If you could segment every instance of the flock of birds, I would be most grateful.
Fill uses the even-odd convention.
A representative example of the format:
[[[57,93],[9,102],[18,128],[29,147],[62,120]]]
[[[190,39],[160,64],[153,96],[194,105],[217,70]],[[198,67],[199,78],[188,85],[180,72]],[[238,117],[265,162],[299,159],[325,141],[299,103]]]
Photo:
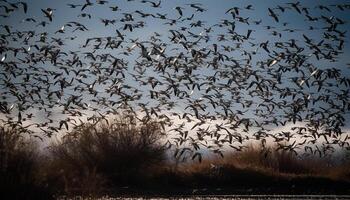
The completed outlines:
[[[350,135],[343,130],[350,107],[350,77],[344,71],[350,64],[343,61],[347,35],[346,20],[332,16],[332,12],[349,12],[350,4],[322,5],[307,7],[298,2],[277,5],[266,9],[264,19],[253,19],[254,13],[261,8],[251,5],[229,8],[223,11],[224,19],[218,19],[214,25],[202,20],[209,8],[200,3],[190,3],[174,7],[166,13],[162,11],[167,2],[163,0],[134,0],[116,1],[117,4],[140,4],[146,11],[140,10],[126,11],[119,5],[105,0],[82,0],[77,4],[67,4],[64,8],[40,8],[38,16],[29,16],[30,5],[25,2],[14,2],[7,0],[0,0],[0,20],[12,20],[13,24],[0,24],[0,117],[3,124],[18,127],[36,137],[51,136],[65,129],[69,131],[86,121],[94,123],[101,120],[108,120],[108,116],[124,112],[138,121],[145,123],[156,119],[167,133],[167,145],[176,147],[175,156],[179,157],[187,155],[201,160],[201,149],[207,149],[222,156],[226,146],[241,151],[249,141],[259,141],[264,145],[269,141],[275,142],[279,149],[325,156],[339,147],[349,150]],[[55,24],[59,9],[76,14],[77,18],[61,25]],[[285,22],[285,15],[295,15],[311,26],[296,29],[291,22]],[[87,35],[94,27],[88,22],[95,20],[99,23],[97,31],[109,30],[110,35],[91,37]],[[17,12],[26,17],[19,22],[27,27],[20,31],[11,17]],[[113,14],[114,18],[99,18],[93,10],[98,8]],[[290,130],[273,133],[271,129],[292,125]],[[152,22],[161,27],[162,32],[153,31],[147,26]],[[260,32],[268,33],[268,38],[259,37]],[[52,26],[57,27],[54,31],[47,29]]]

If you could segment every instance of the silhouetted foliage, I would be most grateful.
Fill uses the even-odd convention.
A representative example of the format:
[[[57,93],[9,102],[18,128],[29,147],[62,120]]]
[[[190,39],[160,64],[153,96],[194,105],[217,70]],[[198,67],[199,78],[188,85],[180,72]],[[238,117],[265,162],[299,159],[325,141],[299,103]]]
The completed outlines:
[[[192,194],[194,188],[207,188],[201,192],[205,194],[225,192],[238,193],[253,187],[258,193],[271,191],[284,191],[290,193],[301,191],[308,187],[306,192],[313,193],[322,191],[345,192],[350,180],[349,161],[335,163],[325,158],[321,159],[316,156],[303,158],[290,151],[276,150],[277,146],[266,147],[250,145],[240,151],[225,154],[224,158],[205,158],[201,163],[196,160],[183,163],[172,163],[165,155],[167,151],[161,143],[163,135],[162,130],[157,122],[151,121],[144,124],[137,124],[127,117],[121,117],[116,120],[108,122],[85,123],[69,133],[61,140],[49,146],[49,151],[40,151],[33,140],[22,137],[25,130],[18,127],[0,127],[0,134],[0,183],[2,195],[9,196],[13,199],[48,199],[63,195],[81,195],[88,196],[134,194],[164,194],[168,195],[177,194]],[[296,184],[296,188],[291,191],[287,189]],[[217,191],[217,186],[224,189]]]
[[[41,158],[39,154],[38,147],[33,140],[26,139],[22,136],[27,132],[23,129],[16,126],[9,127],[7,126],[0,126],[0,185],[2,197],[8,196],[12,199],[50,199],[51,195],[51,191],[47,188],[41,180],[40,177]]]
[[[85,191],[89,193],[94,192],[99,192],[102,187],[117,185],[122,186],[130,184],[143,184],[139,181],[145,179],[153,166],[158,165],[165,159],[165,150],[160,142],[162,135],[161,128],[157,122],[151,122],[137,125],[134,120],[124,117],[110,122],[87,123],[82,125],[71,132],[62,139],[62,141],[52,145],[50,148],[52,156],[52,166],[57,170],[54,170],[64,183],[66,190],[72,190],[76,189]]]

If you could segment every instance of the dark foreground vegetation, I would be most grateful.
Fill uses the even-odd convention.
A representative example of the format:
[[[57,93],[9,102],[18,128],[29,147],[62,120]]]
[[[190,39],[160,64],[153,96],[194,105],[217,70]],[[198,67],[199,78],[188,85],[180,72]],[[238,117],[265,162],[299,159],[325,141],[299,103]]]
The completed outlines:
[[[8,196],[12,199],[49,199],[64,195],[72,196],[79,195],[89,195],[98,196],[107,194],[116,196],[125,195],[162,195],[237,194],[350,194],[350,162],[346,161],[333,162],[330,158],[298,157],[294,154],[282,151],[274,151],[274,147],[262,148],[256,145],[252,145],[240,152],[228,154],[223,158],[217,158],[203,159],[202,163],[191,161],[181,163],[172,161],[172,158],[162,144],[163,136],[160,125],[154,121],[141,125],[134,124],[125,119],[119,119],[109,123],[87,123],[77,128],[65,136],[60,141],[50,144],[48,148],[40,150],[37,143],[29,138],[25,138],[21,128],[2,126],[0,130],[0,185],[2,197]]]

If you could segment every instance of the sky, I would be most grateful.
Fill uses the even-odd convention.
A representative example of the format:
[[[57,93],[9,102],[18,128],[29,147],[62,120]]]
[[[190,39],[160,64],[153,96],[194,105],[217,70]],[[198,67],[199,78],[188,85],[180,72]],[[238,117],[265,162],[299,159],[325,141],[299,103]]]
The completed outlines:
[[[135,79],[137,62],[143,62],[140,48],[135,43],[140,42],[146,46],[147,50],[151,49],[151,36],[161,39],[157,43],[162,47],[167,57],[175,57],[183,54],[187,56],[191,55],[192,50],[215,51],[213,45],[217,45],[220,52],[224,52],[225,47],[232,48],[228,55],[241,65],[236,75],[243,75],[238,79],[243,83],[243,88],[232,86],[219,87],[227,82],[227,78],[220,77],[214,84],[218,92],[209,92],[216,103],[223,104],[228,103],[228,107],[238,114],[239,118],[262,123],[273,119],[282,120],[289,109],[277,109],[267,117],[258,117],[256,110],[266,104],[266,99],[262,99],[259,95],[253,96],[248,93],[252,90],[246,88],[254,81],[253,77],[244,78],[244,68],[255,71],[263,78],[274,79],[262,65],[279,58],[275,55],[284,50],[275,47],[276,42],[289,42],[293,39],[308,52],[307,63],[313,64],[313,69],[324,70],[331,68],[339,69],[342,77],[350,78],[349,62],[349,44],[346,36],[343,48],[335,61],[318,60],[312,54],[313,50],[306,44],[304,34],[316,44],[321,42],[336,46],[339,41],[324,38],[326,24],[325,20],[311,21],[293,9],[289,3],[298,1],[209,1],[178,1],[162,0],[160,7],[155,8],[148,2],[120,0],[101,5],[94,1],[92,5],[81,11],[81,5],[71,9],[67,4],[82,5],[87,3],[83,0],[63,1],[32,0],[27,2],[29,11],[25,14],[18,5],[19,9],[7,15],[4,7],[0,8],[0,14],[9,17],[0,17],[1,26],[0,33],[6,35],[6,25],[12,32],[17,30],[21,32],[34,31],[34,37],[25,42],[17,36],[17,42],[13,39],[3,46],[26,49],[28,54],[20,53],[16,58],[11,52],[1,51],[0,58],[6,57],[5,63],[30,56],[31,52],[37,52],[34,46],[57,45],[57,38],[64,43],[57,48],[68,54],[60,57],[66,59],[74,59],[74,53],[83,61],[83,69],[95,72],[101,67],[110,67],[110,63],[102,61],[100,66],[94,67],[91,60],[85,55],[94,54],[111,54],[126,63],[123,77],[119,74],[104,75],[107,79],[106,84],[93,84],[99,77],[91,73],[86,73],[86,77],[78,77],[84,84],[74,79],[73,86],[90,87],[99,92],[97,96],[85,91],[74,90],[70,87],[65,88],[61,98],[54,98],[44,102],[44,106],[37,102],[22,113],[34,115],[23,124],[50,122],[49,117],[57,129],[61,121],[72,119],[85,121],[95,115],[108,116],[108,110],[124,110],[126,105],[117,95],[111,96],[106,90],[112,81],[116,80],[125,93],[131,96],[141,94],[140,99],[131,102],[130,105],[140,117],[147,115],[145,110],[155,110],[171,119],[167,130],[172,130],[185,122],[185,130],[195,137],[200,129],[219,130],[218,125],[228,128],[233,125],[225,119],[223,106],[214,108],[204,96],[210,85],[205,83],[210,82],[218,71],[232,76],[236,72],[231,68],[232,62],[226,62],[217,69],[210,67],[212,56],[201,63],[189,64],[193,70],[191,77],[193,81],[205,85],[200,89],[184,87],[187,80],[175,82],[186,95],[182,97],[172,94],[164,105],[164,99],[153,100],[149,91],[161,91],[166,89],[167,84],[159,85],[154,88],[149,84],[142,84],[142,81],[157,80],[164,84],[167,75],[158,72],[153,64],[140,67],[144,72],[139,81]],[[340,18],[347,23],[336,27],[347,35],[350,28],[348,10],[342,11],[333,5],[349,4],[347,1],[300,1],[300,7],[308,8],[310,17]],[[62,65],[60,69],[47,61],[34,63],[22,63],[23,68],[33,65],[37,68],[35,72],[28,68],[27,74],[33,72],[29,81],[33,85],[42,85],[40,77],[48,71],[62,73],[58,78],[75,79],[72,72],[66,74],[64,70],[71,71],[73,66]],[[19,102],[5,85],[5,75],[0,75],[2,87],[0,91],[10,106],[15,105],[11,114],[2,114],[3,119],[12,116],[14,121],[18,118]],[[84,47],[88,38],[102,38],[103,45],[108,37],[119,39],[116,29],[126,38],[117,49],[93,49],[98,42],[91,41]],[[346,87],[329,86],[330,91],[317,91],[317,86],[308,87],[302,86],[301,91],[315,99],[326,94],[338,102],[334,95],[346,91]],[[71,115],[63,109],[74,95],[84,103],[86,110],[80,110],[87,115],[82,117]],[[189,50],[179,43],[171,42],[172,30],[180,31],[183,26],[187,40],[193,42],[200,38],[200,43]],[[282,86],[286,88],[297,88],[292,80],[302,81],[301,73],[292,71],[281,74]],[[197,119],[189,105],[194,105],[194,101],[207,106],[202,116],[209,116],[205,123],[194,126],[202,121]],[[232,35],[228,31],[228,27],[222,24],[234,21],[234,33],[244,37],[251,29],[250,38],[239,42],[228,39]],[[273,123],[266,124],[263,131],[279,134],[288,127],[294,127],[292,121],[286,121],[287,125],[275,127]],[[131,13],[135,20],[129,23],[145,25],[132,31],[122,30],[127,22],[120,21],[125,17],[125,13]],[[142,17],[134,11],[165,15],[169,19],[177,19],[176,24],[172,25],[170,20],[164,20],[151,17]],[[170,68],[166,71],[172,79],[187,75],[184,71]],[[84,25],[89,30],[83,31],[73,31],[76,26],[69,27],[68,22],[77,22]],[[255,133],[262,128],[258,126],[253,126],[246,134],[249,140],[256,139]],[[326,103],[317,103],[309,107],[317,110],[328,109],[333,112]],[[43,11],[48,8],[54,9],[52,23],[45,17]],[[345,124],[343,128],[344,134],[333,139],[344,139],[349,132],[349,124]],[[279,92],[274,91],[270,97],[277,102],[283,102]],[[235,19],[227,10],[236,7],[240,9]],[[267,53],[260,45],[267,42],[274,53]],[[269,14],[269,7],[278,15],[278,24]],[[189,3],[196,3],[206,11],[201,12],[190,6]],[[238,100],[252,102],[253,107],[245,108]],[[168,138],[181,138],[178,132],[170,131]],[[103,19],[116,20],[114,24],[110,24],[106,26],[102,23]],[[23,76],[10,78],[12,82],[22,82]],[[269,68],[275,71],[278,65],[289,65],[282,61]],[[59,84],[53,84],[48,90],[59,91]],[[43,44],[39,40],[43,33],[48,35],[46,40]],[[240,125],[234,133],[244,132],[244,126]],[[161,56],[155,56],[156,63],[165,61]],[[300,114],[303,118],[313,110],[306,110]],[[286,8],[285,13],[275,8],[279,5]],[[251,62],[246,62],[247,56],[247,52],[252,54]],[[342,114],[348,122],[350,118],[348,111]],[[332,12],[322,9],[318,5],[326,5]],[[112,12],[109,6],[118,6],[118,11]],[[181,18],[175,7],[179,6],[183,14]],[[18,89],[19,93],[29,99],[25,91]],[[183,117],[185,113],[193,114],[189,120]],[[91,19],[81,16],[82,12],[91,15]],[[313,79],[305,67],[306,78]],[[43,20],[48,24],[44,27],[39,25]],[[79,106],[73,105],[71,110],[79,110]],[[185,144],[189,145],[191,141],[185,137]],[[293,99],[285,98],[289,103],[293,103]],[[55,82],[54,77],[50,76],[49,81]],[[65,134],[62,129],[55,134]],[[57,32],[64,26],[64,33]],[[208,140],[215,143],[215,140],[208,136]],[[9,73],[3,67],[0,72]],[[263,109],[262,113],[266,114],[269,110]],[[185,20],[193,14],[193,19]],[[301,121],[301,126],[309,123]],[[0,5],[9,5],[0,1]],[[228,138],[224,132],[222,138]],[[202,26],[196,27],[198,21]],[[324,142],[321,136],[318,141]],[[303,140],[296,136],[295,140]],[[217,40],[221,37],[227,40]],[[116,102],[111,107],[110,102]],[[251,9],[244,8],[251,5]],[[46,115],[49,109],[50,116]],[[204,42],[206,36],[209,40]],[[28,20],[33,18],[35,22]]]

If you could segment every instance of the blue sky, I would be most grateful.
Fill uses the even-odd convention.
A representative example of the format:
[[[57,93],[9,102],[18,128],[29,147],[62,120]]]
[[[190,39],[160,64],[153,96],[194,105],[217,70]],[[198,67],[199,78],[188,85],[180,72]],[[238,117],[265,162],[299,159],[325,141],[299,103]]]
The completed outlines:
[[[86,8],[82,13],[81,7],[69,8],[68,4],[85,4],[84,0],[64,1],[28,0],[28,13],[24,14],[21,10],[14,11],[8,18],[0,17],[1,25],[8,25],[12,31],[34,31],[38,40],[43,32],[48,34],[48,42],[54,45],[53,38],[62,39],[64,45],[59,48],[68,54],[67,58],[72,58],[71,52],[75,52],[82,58],[89,52],[93,52],[93,42],[83,49],[86,39],[99,37],[104,38],[117,36],[116,29],[124,34],[125,40],[119,49],[97,49],[96,54],[108,53],[122,59],[128,63],[125,72],[125,78],[116,77],[122,79],[120,84],[132,86],[124,91],[128,94],[133,95],[135,90],[139,90],[142,95],[141,99],[131,103],[139,113],[144,114],[139,104],[147,104],[148,108],[158,109],[167,114],[172,112],[181,115],[191,110],[185,109],[189,103],[197,100],[201,101],[204,94],[203,90],[188,90],[182,84],[180,88],[192,95],[186,99],[173,96],[168,101],[176,104],[175,108],[168,110],[161,102],[150,99],[149,93],[152,89],[150,85],[141,85],[133,79],[135,61],[141,61],[139,49],[130,51],[130,55],[120,54],[127,48],[136,44],[132,40],[142,41],[149,48],[147,43],[156,32],[160,34],[160,39],[166,44],[165,55],[170,56],[176,56],[182,52],[187,56],[191,54],[179,44],[171,44],[169,39],[171,35],[170,30],[178,30],[184,27],[188,30],[183,32],[190,41],[195,41],[196,38],[190,35],[208,35],[211,39],[207,42],[201,42],[195,49],[213,50],[213,45],[218,44],[219,51],[223,51],[224,46],[234,48],[228,55],[237,60],[240,64],[244,65],[246,57],[243,52],[255,52],[249,67],[253,70],[256,70],[268,79],[273,78],[263,69],[259,68],[258,62],[266,62],[273,58],[271,54],[267,54],[259,45],[268,41],[272,50],[280,51],[280,49],[274,49],[274,42],[287,42],[294,38],[298,45],[305,48],[307,52],[313,53],[305,42],[304,35],[312,39],[315,44],[324,40],[324,28],[327,24],[322,19],[314,22],[307,21],[305,16],[298,13],[287,3],[297,1],[209,1],[178,1],[162,0],[160,8],[153,8],[150,3],[142,3],[138,0],[132,1],[111,1],[107,4],[99,5],[93,0],[94,5]],[[349,3],[346,1],[339,1],[301,1],[301,7],[309,8],[309,15],[313,17],[333,17],[349,22],[350,18],[348,11],[342,11],[332,5]],[[307,62],[313,63],[315,69],[323,70],[329,68],[340,69],[342,77],[350,77],[349,62],[349,44],[346,37],[344,47],[334,63],[324,60],[319,61],[311,55]],[[259,121],[265,120],[256,116],[254,108],[259,107],[262,99],[248,95],[249,90],[239,90],[241,98],[248,101],[253,101],[253,108],[246,110],[238,103],[231,104],[231,109],[235,111],[243,111],[241,117]],[[242,42],[241,48],[237,48],[237,41],[217,41],[218,36],[229,37],[228,28],[217,26],[225,20],[235,21],[235,32],[240,35],[246,35],[249,30],[253,30],[249,40]],[[59,120],[65,119],[65,115],[61,115],[62,108],[71,95],[81,95],[77,91],[67,88],[62,99],[53,99],[58,104],[51,108],[57,125]],[[194,79],[200,83],[205,82],[208,77],[214,75],[217,71],[209,67],[199,65],[193,72]],[[154,14],[159,13],[170,19],[177,19],[179,14],[175,7],[181,6],[183,17],[174,25],[165,24],[168,20],[156,19],[152,17],[143,18],[134,11]],[[144,28],[135,28],[132,32],[122,30],[125,24],[119,20],[124,17],[124,13],[131,13],[134,19],[133,23],[144,22]],[[82,91],[82,101],[93,108],[97,106],[102,114],[112,107],[97,105],[93,100],[97,98]],[[232,18],[226,11],[234,6],[239,8],[239,17],[249,20],[249,25]],[[297,73],[283,73],[282,78],[284,87],[295,87],[290,79],[301,75]],[[140,79],[146,81],[151,77],[165,81],[152,67],[146,67],[145,72],[146,76]],[[99,92],[98,98],[106,98],[107,100],[118,101],[116,96],[111,97],[105,92],[106,86],[102,84],[95,87]],[[33,121],[38,122],[47,120],[46,113],[34,106],[29,110],[36,113]],[[33,39],[27,44],[11,41],[8,46],[30,48],[34,51],[34,45],[41,44]],[[73,28],[65,24],[72,21],[78,22],[87,27],[89,31],[78,31],[72,32]],[[220,91],[223,96],[215,100],[229,101],[236,97],[228,92],[230,88],[225,88]],[[214,116],[216,112],[223,114],[223,108],[212,108],[206,100],[207,110],[202,113]],[[304,87],[303,91],[316,98],[323,95],[323,91],[317,92],[315,87],[308,88]],[[49,22],[40,9],[53,8],[53,21]],[[48,62],[36,65],[42,67],[39,71],[45,69],[54,71],[58,69]],[[96,80],[96,76],[89,74],[83,81],[90,85]],[[200,3],[205,12],[197,12],[189,3]],[[268,8],[273,8],[279,19],[279,24],[269,15]],[[105,26],[101,23],[102,19],[116,19],[115,24]],[[348,34],[350,27],[348,22],[344,25],[339,25],[338,29]],[[204,23],[203,27],[191,27],[191,23],[200,21]],[[89,59],[82,59],[84,63],[84,68],[91,70]],[[92,15],[91,19],[79,17],[83,12]],[[283,13],[275,8],[279,5],[288,8]],[[274,113],[278,119],[285,111],[281,109]],[[96,113],[88,108],[85,119]],[[327,5],[333,12],[318,8],[320,5]],[[172,69],[168,71],[171,75],[186,75],[182,72],[178,74]],[[330,88],[336,93],[340,93],[342,88],[333,87]],[[330,105],[315,104],[314,108],[319,109]],[[120,10],[112,12],[109,6],[118,6]],[[192,21],[184,21],[180,20],[190,16],[194,14]],[[44,27],[37,25],[43,20],[49,23]],[[55,33],[65,25],[65,33]],[[27,18],[34,18],[36,22],[22,21]],[[227,79],[219,79],[218,84],[224,84]],[[248,78],[245,84],[249,85],[254,78]],[[188,123],[188,128],[194,127],[195,119],[192,123]],[[274,93],[273,98],[279,101],[278,93]],[[276,34],[281,33],[283,37],[273,36],[274,30]],[[8,60],[14,59],[12,54],[8,53]],[[157,88],[160,92],[166,86],[158,86]],[[186,120],[182,119],[173,125],[180,124]],[[248,5],[253,5],[251,10],[245,9]],[[51,86],[51,90],[57,90],[58,86]],[[225,120],[221,119],[215,123],[225,123]],[[71,73],[66,79],[75,78]],[[325,42],[337,43],[337,41],[326,40]],[[345,118],[349,121],[349,115],[344,113]],[[108,63],[102,63],[101,66],[108,67]],[[6,33],[5,28],[1,28],[1,33]],[[5,93],[7,89],[3,87],[1,92]],[[4,15],[4,9],[0,8],[0,12]],[[224,67],[219,69],[224,71],[229,69]],[[211,27],[210,33],[204,31]],[[253,23],[262,20],[259,25]],[[196,129],[189,131],[195,133]],[[79,84],[75,80],[73,84]],[[310,30],[311,25],[314,29]],[[349,125],[345,127],[346,131]]]

